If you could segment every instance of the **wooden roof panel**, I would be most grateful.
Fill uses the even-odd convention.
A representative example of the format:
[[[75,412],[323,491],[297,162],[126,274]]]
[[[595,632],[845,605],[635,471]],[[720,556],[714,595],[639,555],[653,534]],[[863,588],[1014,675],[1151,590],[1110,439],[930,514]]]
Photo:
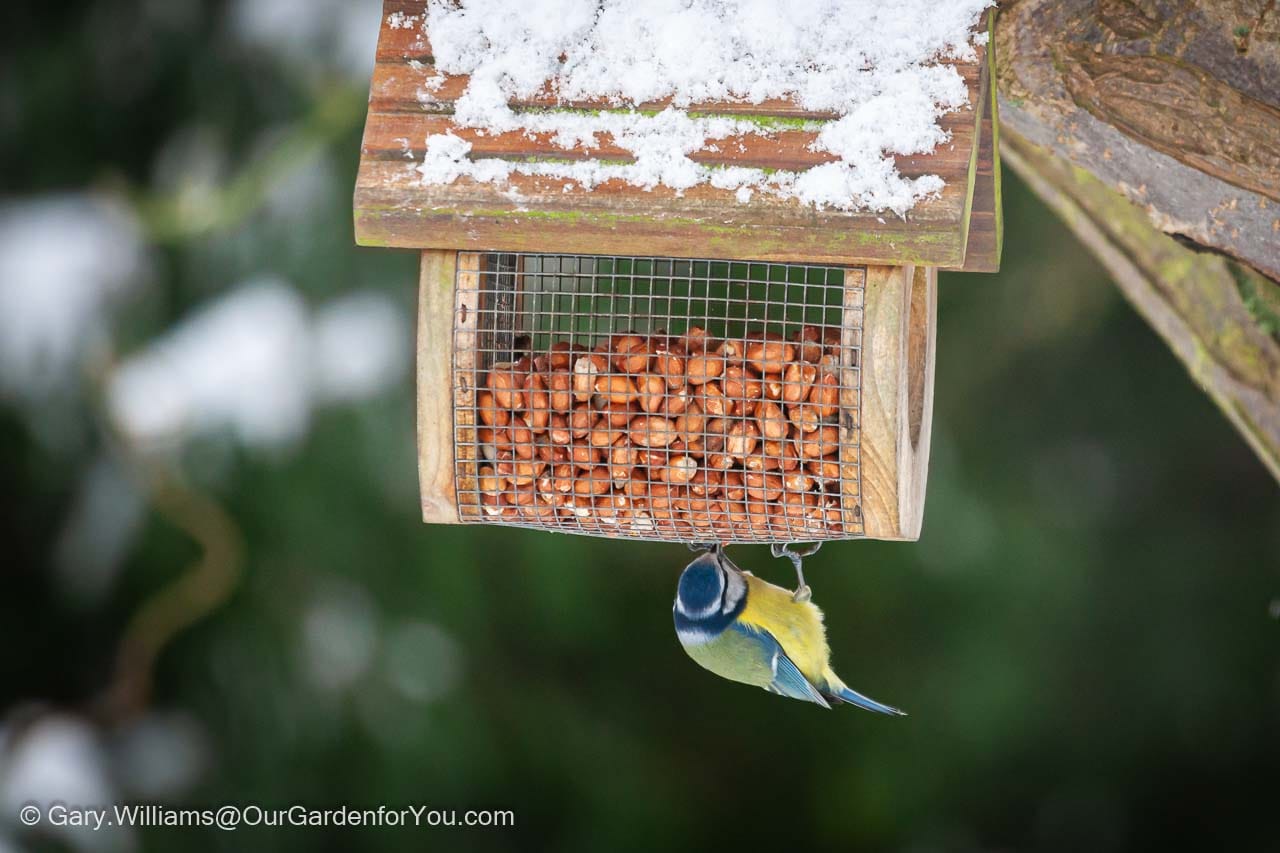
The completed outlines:
[[[895,158],[904,176],[939,174],[947,184],[939,197],[917,203],[905,220],[890,213],[820,211],[796,201],[756,192],[749,203],[738,202],[735,192],[700,185],[680,194],[662,186],[649,191],[614,180],[588,191],[566,180],[517,175],[501,187],[462,178],[448,186],[423,186],[413,164],[421,163],[428,135],[451,132],[473,143],[472,157],[628,160],[631,156],[603,134],[596,149],[566,152],[542,134],[481,134],[452,122],[452,103],[465,89],[466,77],[447,77],[441,86],[426,87],[436,77],[427,36],[420,31],[426,0],[386,0],[355,197],[357,241],[363,244],[417,248],[697,256],[846,264],[915,262],[960,268],[965,262],[973,191],[990,78],[984,50],[977,62],[955,64],[969,86],[972,106],[947,114],[940,121],[952,138],[930,154]],[[833,160],[830,154],[808,149],[817,134],[815,128],[772,119],[831,120],[832,115],[803,110],[786,101],[750,105],[728,102],[697,105],[691,111],[739,116],[761,122],[762,131],[719,141],[690,156],[707,165],[799,170]],[[513,108],[609,108],[606,100],[561,104],[548,93],[514,104]],[[395,12],[411,20],[408,27],[391,27]],[[664,102],[641,105],[641,109],[662,109]]]

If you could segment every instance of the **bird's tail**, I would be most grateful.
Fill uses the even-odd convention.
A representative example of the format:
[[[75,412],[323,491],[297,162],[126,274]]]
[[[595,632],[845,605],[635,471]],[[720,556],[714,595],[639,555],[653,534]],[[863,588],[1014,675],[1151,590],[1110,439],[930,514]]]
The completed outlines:
[[[905,712],[872,699],[853,690],[845,685],[837,679],[833,679],[829,684],[829,690],[826,694],[828,698],[841,702],[854,705],[863,709],[892,716],[906,716]]]

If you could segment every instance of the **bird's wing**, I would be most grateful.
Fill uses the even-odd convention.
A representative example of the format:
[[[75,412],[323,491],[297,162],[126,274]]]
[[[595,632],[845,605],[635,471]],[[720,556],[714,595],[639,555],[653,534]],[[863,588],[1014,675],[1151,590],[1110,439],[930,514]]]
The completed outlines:
[[[734,622],[730,628],[751,640],[757,645],[764,661],[769,666],[772,677],[766,689],[777,694],[791,698],[814,703],[829,709],[830,705],[820,692],[803,674],[786,653],[773,635],[767,630]]]

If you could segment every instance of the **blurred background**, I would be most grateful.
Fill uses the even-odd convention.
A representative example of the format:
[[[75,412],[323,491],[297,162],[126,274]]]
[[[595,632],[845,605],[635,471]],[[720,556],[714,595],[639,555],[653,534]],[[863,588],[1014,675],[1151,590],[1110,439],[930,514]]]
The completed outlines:
[[[911,712],[906,720],[810,707],[716,679],[687,660],[674,639],[669,609],[686,549],[490,528],[423,527],[416,498],[412,350],[415,256],[352,245],[351,197],[380,6],[378,0],[72,0],[59,5],[9,4],[0,27],[0,775],[0,851],[391,849],[415,841],[477,850],[718,849],[735,843],[905,851],[1203,849],[1280,849],[1280,500],[1262,466],[1059,222],[1007,171],[1005,268],[998,276],[942,276],[933,462],[924,534],[919,544],[832,543],[806,564],[827,618],[836,665],[854,687]],[[23,829],[16,812],[30,800],[91,805],[121,802],[513,809],[516,829],[277,831]],[[783,583],[791,568],[746,547],[734,559]]]

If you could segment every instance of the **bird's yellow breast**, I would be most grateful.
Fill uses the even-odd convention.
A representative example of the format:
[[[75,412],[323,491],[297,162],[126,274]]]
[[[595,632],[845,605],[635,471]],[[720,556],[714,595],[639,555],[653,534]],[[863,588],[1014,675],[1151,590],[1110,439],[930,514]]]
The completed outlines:
[[[821,612],[812,602],[796,603],[792,598],[792,592],[764,581],[748,573],[744,573],[748,586],[745,607],[737,619],[743,624],[767,631],[772,634],[801,672],[812,684],[821,685],[825,683],[828,670],[829,654]]]

